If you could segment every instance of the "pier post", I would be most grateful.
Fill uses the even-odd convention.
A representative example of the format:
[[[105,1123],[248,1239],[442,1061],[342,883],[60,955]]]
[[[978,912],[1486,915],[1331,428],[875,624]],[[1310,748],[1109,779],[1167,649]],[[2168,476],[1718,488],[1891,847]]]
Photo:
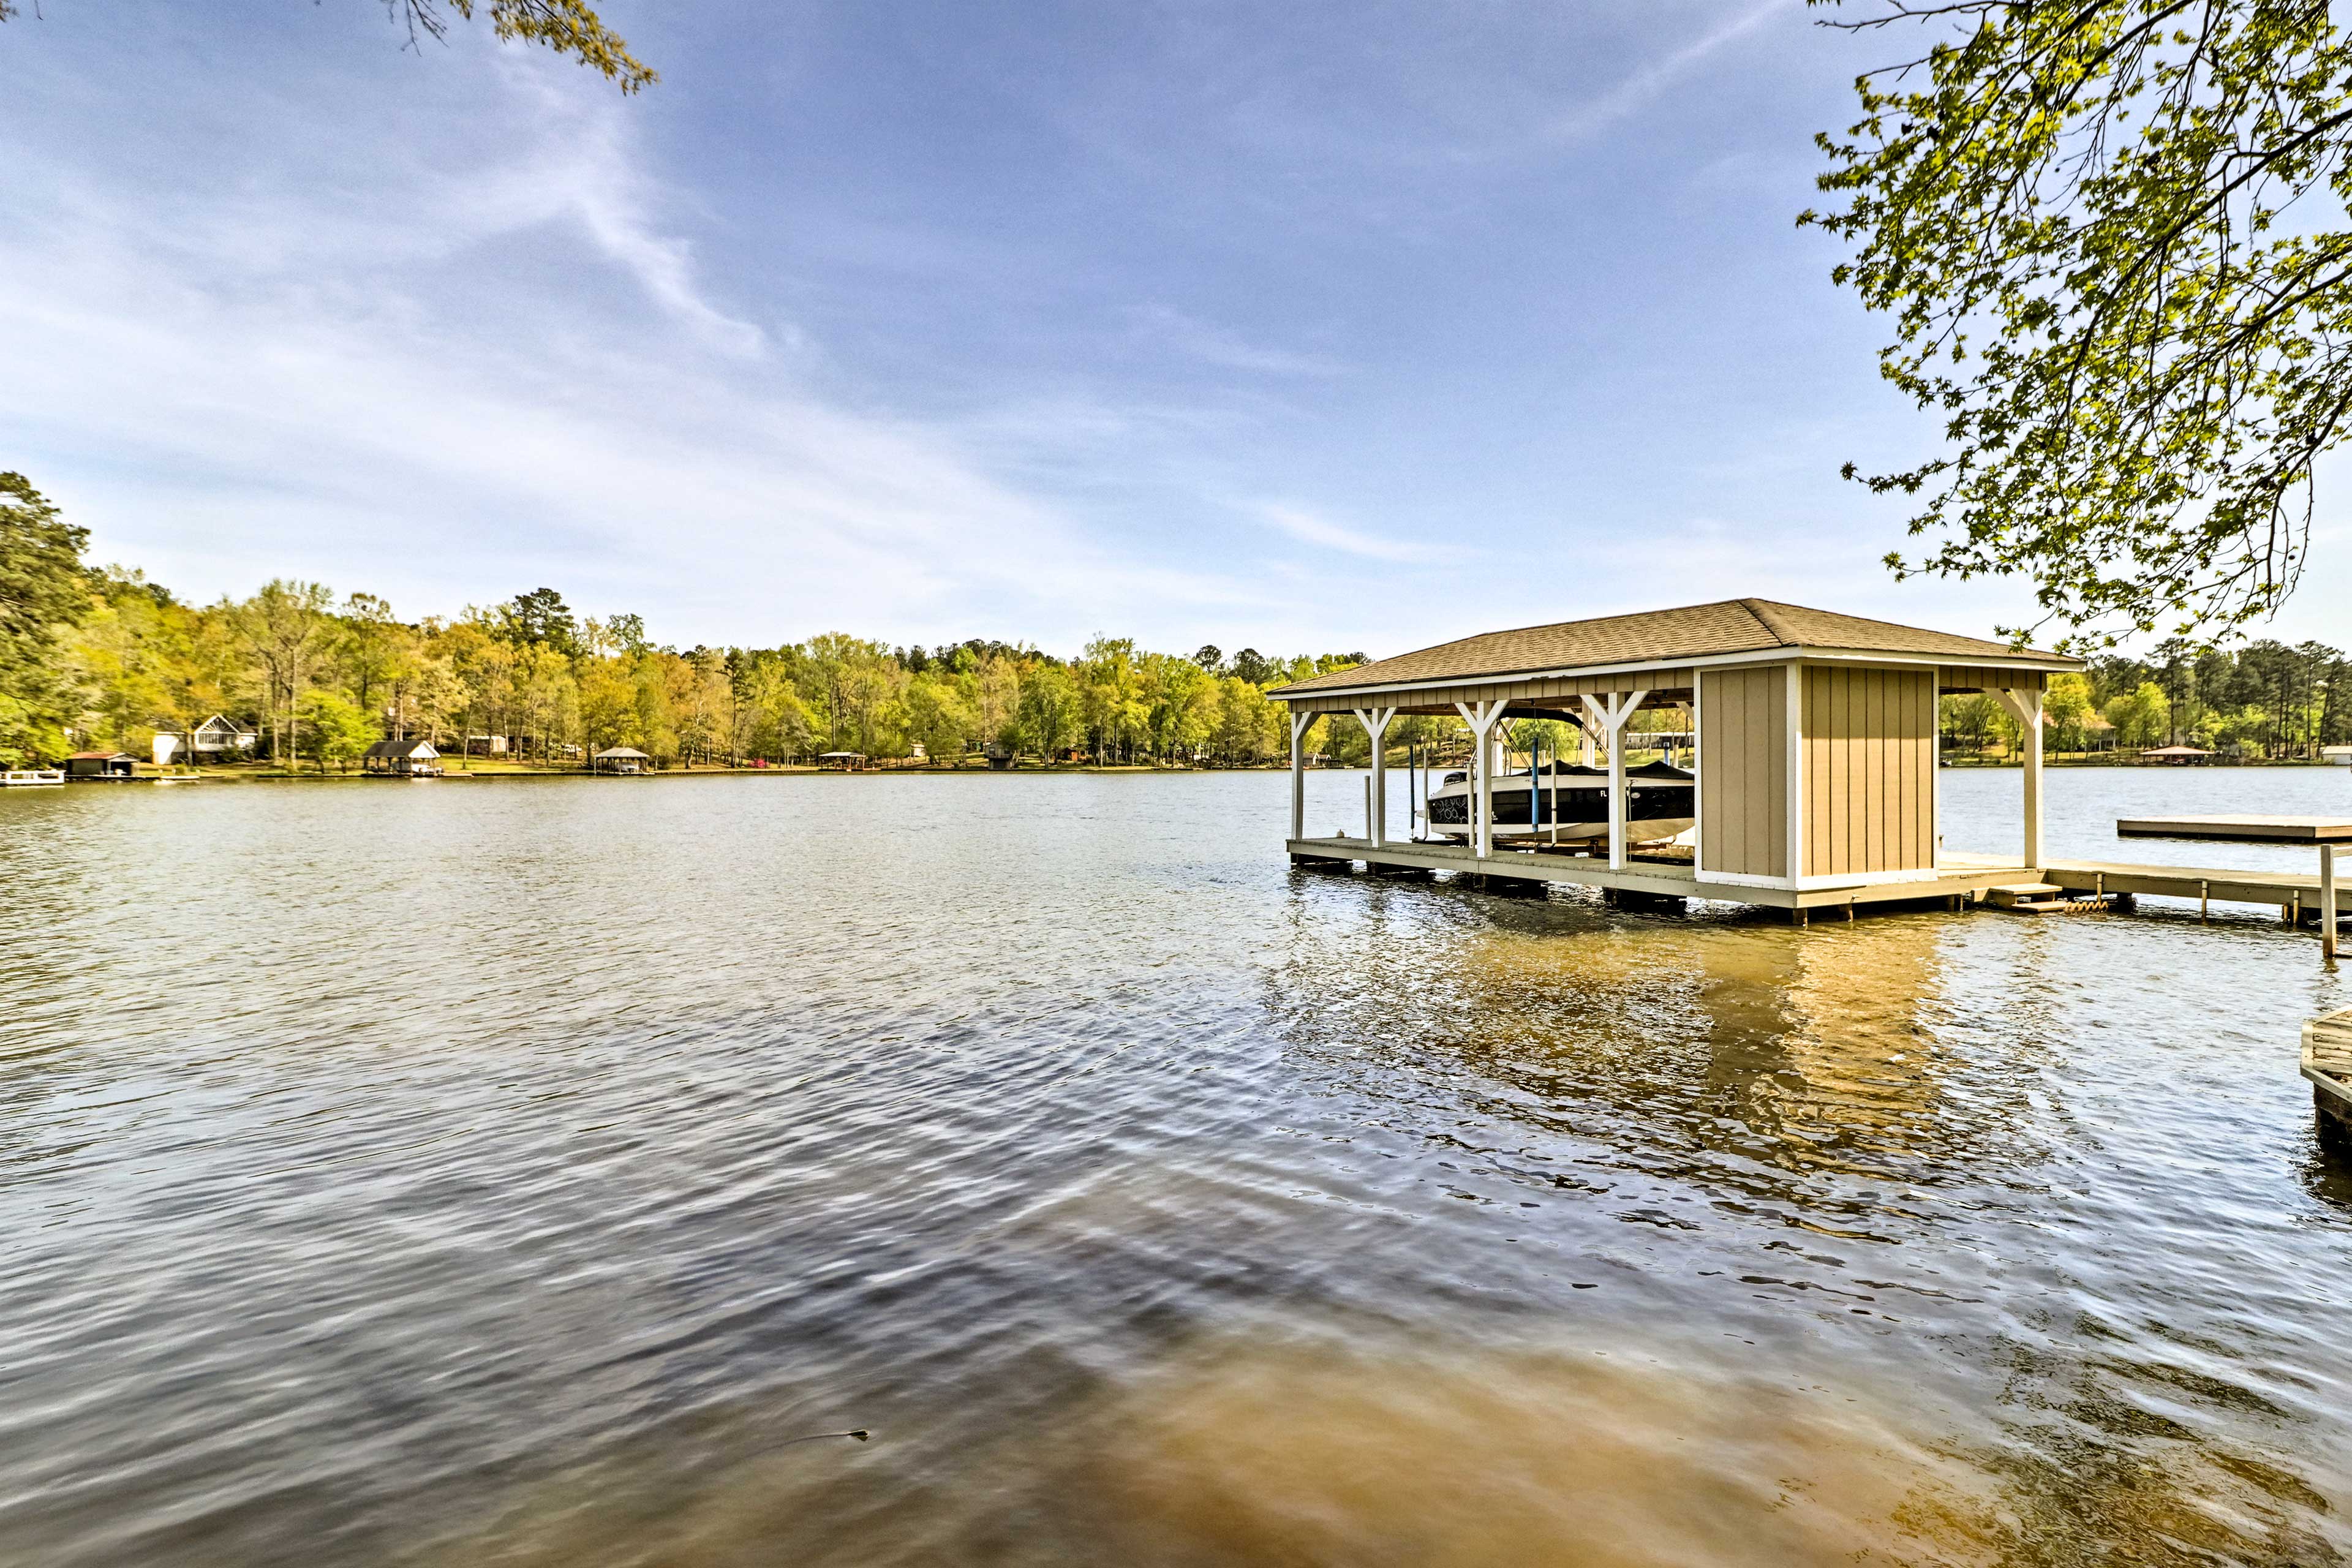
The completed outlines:
[[[1380,709],[1355,708],[1354,714],[1366,731],[1370,743],[1368,819],[1368,836],[1372,847],[1384,847],[1386,817],[1385,793],[1385,732],[1397,710],[1391,706]]]
[[[2338,930],[2336,847],[2333,842],[2320,846],[2319,900],[2321,910],[2322,954],[2324,963],[2332,963],[2337,955]]]
[[[1507,699],[1454,703],[1465,723],[1471,729],[1474,737],[1472,789],[1468,792],[1470,840],[1474,854],[1482,859],[1491,856],[1492,773],[1492,743],[1495,729],[1507,705]]]
[[[2042,772],[2043,694],[2039,689],[2003,689],[1997,693],[2020,723],[2022,733],[2022,857],[2026,869],[2038,871],[2042,862]]]
[[[1310,711],[1294,711],[1290,716],[1290,758],[1292,776],[1292,788],[1289,837],[1294,841],[1304,837],[1304,786],[1303,732],[1317,715]]]
[[[1647,689],[1629,692],[1583,696],[1582,704],[1605,726],[1609,749],[1608,800],[1609,818],[1609,864],[1612,870],[1622,870],[1627,864],[1629,812],[1626,793],[1623,734],[1624,727],[1649,695]]]

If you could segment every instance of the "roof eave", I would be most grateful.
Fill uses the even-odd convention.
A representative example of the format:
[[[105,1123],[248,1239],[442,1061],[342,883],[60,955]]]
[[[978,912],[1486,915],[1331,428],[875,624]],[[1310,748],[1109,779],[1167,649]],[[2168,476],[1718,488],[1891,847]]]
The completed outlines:
[[[2049,673],[2076,672],[2088,668],[2085,660],[2038,650],[2016,653],[1926,654],[1904,651],[1838,648],[1804,646],[1778,646],[1730,653],[1523,670],[1479,672],[1405,681],[1373,682],[1305,689],[1307,682],[1273,689],[1266,694],[1270,700],[1289,701],[1303,698],[1363,695],[1475,685],[1638,673],[1646,669],[1715,668],[1756,663],[1778,663],[1794,659],[1905,664],[1923,666],[1977,665]]]

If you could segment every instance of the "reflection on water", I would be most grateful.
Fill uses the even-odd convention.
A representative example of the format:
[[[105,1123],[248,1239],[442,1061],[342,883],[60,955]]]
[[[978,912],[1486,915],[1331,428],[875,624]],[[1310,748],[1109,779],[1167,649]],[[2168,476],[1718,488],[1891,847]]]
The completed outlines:
[[[2316,1148],[2293,1047],[2301,1017],[2352,1000],[2276,925],[1910,914],[1799,929],[1720,906],[1671,918],[1287,870],[1276,849],[1286,780],[1228,777],[732,779],[47,792],[0,802],[0,1562],[55,1563],[1417,1563],[2336,1562],[2352,1543],[2351,1174]],[[791,1443],[855,1425],[871,1445]]]

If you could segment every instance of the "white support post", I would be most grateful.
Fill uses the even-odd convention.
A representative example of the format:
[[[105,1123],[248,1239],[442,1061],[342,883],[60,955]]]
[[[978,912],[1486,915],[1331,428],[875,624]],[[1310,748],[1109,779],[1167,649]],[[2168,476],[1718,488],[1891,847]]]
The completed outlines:
[[[1354,709],[1354,714],[1366,731],[1370,744],[1370,804],[1368,811],[1368,838],[1373,847],[1384,847],[1386,817],[1385,789],[1385,731],[1396,712],[1395,706],[1379,709]]]
[[[2038,872],[2042,861],[2042,772],[2043,695],[2039,689],[2001,689],[1998,695],[2020,723],[2022,732],[2022,857],[2026,869]]]
[[[1304,838],[1304,784],[1303,733],[1318,715],[1310,711],[1293,711],[1290,716],[1290,752],[1292,787],[1289,837],[1294,840]]]
[[[1503,727],[1498,720],[1490,729],[1486,755],[1486,765],[1481,791],[1480,820],[1486,842],[1482,853],[1490,857],[1494,851],[1493,796],[1496,779],[1507,766]]]
[[[1468,803],[1471,813],[1470,840],[1475,855],[1482,859],[1490,856],[1492,845],[1491,821],[1493,759],[1492,747],[1496,728],[1507,704],[1507,699],[1473,703],[1455,702],[1454,706],[1474,734],[1474,775]]]
[[[1609,753],[1608,795],[1610,866],[1612,870],[1622,870],[1627,864],[1629,813],[1625,781],[1623,728],[1650,693],[1645,689],[1581,698],[1586,708],[1606,731]]]
[[[2337,956],[2337,903],[2336,844],[2327,843],[2320,847],[2319,894],[2323,962],[2333,963]]]

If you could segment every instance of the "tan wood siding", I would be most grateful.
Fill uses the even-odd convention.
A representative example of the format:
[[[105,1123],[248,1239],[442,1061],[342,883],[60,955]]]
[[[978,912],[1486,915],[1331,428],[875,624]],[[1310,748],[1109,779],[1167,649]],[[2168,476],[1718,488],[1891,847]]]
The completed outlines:
[[[1711,872],[1781,878],[1789,875],[1787,666],[1772,665],[1704,671],[1699,707],[1700,864]]]
[[[1924,669],[1807,664],[1801,671],[1805,877],[1859,875],[1931,868],[1935,862],[1935,730],[1938,675]]]
[[[1946,665],[1937,670],[1941,689],[1948,693],[2006,689],[2043,690],[2047,673],[2038,670],[2022,670],[2000,667]]]

